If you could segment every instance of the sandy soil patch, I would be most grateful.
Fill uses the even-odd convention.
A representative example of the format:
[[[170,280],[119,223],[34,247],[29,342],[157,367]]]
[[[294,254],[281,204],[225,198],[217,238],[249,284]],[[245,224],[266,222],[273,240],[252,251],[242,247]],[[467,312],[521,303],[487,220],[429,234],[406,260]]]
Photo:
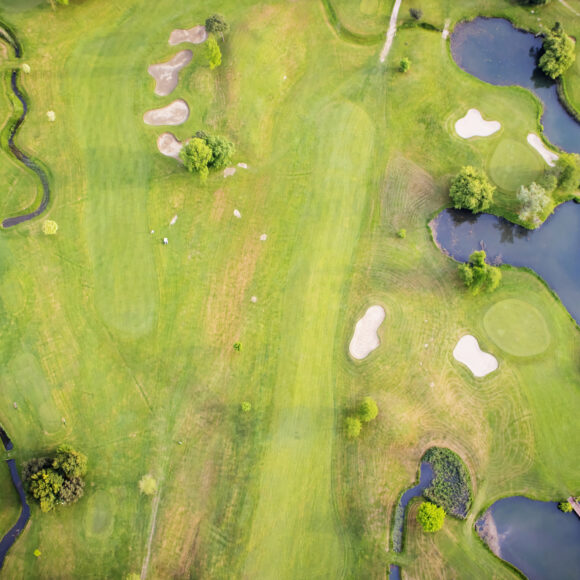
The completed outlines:
[[[224,178],[226,178],[232,176],[236,173],[236,168],[234,167],[229,167],[225,169],[224,168],[223,176],[224,174]]]
[[[476,109],[469,109],[466,115],[455,123],[455,131],[461,138],[466,139],[477,136],[482,137],[490,136],[500,130],[501,124],[497,121],[488,121],[484,120],[480,112]]]
[[[169,132],[165,132],[158,137],[157,142],[157,146],[159,151],[164,155],[176,159],[180,162],[183,163],[180,157],[180,152],[183,146],[183,145],[173,134]]]
[[[146,124],[155,126],[164,125],[179,125],[185,122],[189,116],[189,108],[187,102],[181,99],[178,99],[165,107],[157,109],[150,110],[145,113],[143,119]]]
[[[530,132],[527,137],[528,142],[543,158],[549,166],[554,167],[557,160],[558,160],[559,156],[555,153],[547,148],[544,144],[539,136]]]
[[[385,317],[385,311],[383,307],[375,305],[367,309],[365,314],[356,324],[354,334],[349,346],[349,351],[352,357],[358,360],[364,359],[381,344],[377,332]]]
[[[176,29],[172,31],[169,40],[169,44],[173,46],[185,42],[189,42],[195,44],[203,43],[207,39],[208,35],[204,26],[196,26],[190,29]]]
[[[241,162],[237,164],[237,166],[244,169],[248,169],[248,165],[246,164],[247,163]]]
[[[498,365],[497,359],[492,355],[481,350],[477,340],[473,335],[464,335],[458,342],[453,351],[453,355],[456,360],[468,367],[475,377],[483,377],[497,369]]]
[[[183,50],[178,53],[170,60],[164,63],[156,64],[149,66],[148,73],[156,80],[155,94],[162,96],[167,96],[176,88],[179,78],[179,71],[192,61],[193,53],[191,50]]]
[[[444,24],[444,28],[442,32],[442,37],[443,39],[447,39],[449,36],[449,31],[450,19],[446,19]]]

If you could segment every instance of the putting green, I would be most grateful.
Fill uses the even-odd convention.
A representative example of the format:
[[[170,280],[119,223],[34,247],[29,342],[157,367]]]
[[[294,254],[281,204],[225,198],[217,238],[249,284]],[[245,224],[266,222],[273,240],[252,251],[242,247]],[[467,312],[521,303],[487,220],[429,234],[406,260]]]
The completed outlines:
[[[489,162],[489,174],[496,185],[502,189],[513,192],[517,190],[520,185],[527,185],[540,177],[543,169],[543,165],[540,156],[536,153],[527,145],[511,139],[503,139],[498,145],[493,153]]]
[[[526,302],[515,299],[509,299],[497,303],[487,311],[484,317],[484,326],[486,331],[495,344],[505,351],[516,356],[532,356],[543,352],[547,349],[550,342],[550,334],[543,316],[535,307]]]

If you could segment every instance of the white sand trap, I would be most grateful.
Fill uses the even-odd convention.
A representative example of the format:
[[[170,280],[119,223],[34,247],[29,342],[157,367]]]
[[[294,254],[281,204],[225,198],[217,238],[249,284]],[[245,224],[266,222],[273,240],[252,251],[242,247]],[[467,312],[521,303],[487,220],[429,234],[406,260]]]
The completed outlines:
[[[224,170],[224,174],[223,172],[224,178],[226,178],[232,176],[236,173],[236,168],[234,167],[229,167],[225,169]]]
[[[180,152],[184,145],[170,132],[165,132],[158,137],[157,141],[157,145],[158,149],[163,155],[177,159],[179,162],[183,163],[180,157]]]
[[[54,111],[51,110],[46,112],[47,117],[50,122],[54,122],[56,120],[56,116]]]
[[[170,60],[164,63],[155,64],[148,67],[148,73],[156,80],[155,94],[162,96],[166,96],[172,93],[178,84],[179,76],[179,71],[187,65],[193,59],[193,52],[190,50],[183,50],[178,53]]]
[[[234,209],[234,211],[233,213],[236,218],[240,219],[242,217],[241,213],[238,209]]]
[[[246,164],[247,163],[241,162],[237,164],[237,166],[244,169],[248,169],[248,165]]]
[[[445,41],[449,36],[449,31],[450,19],[446,19],[444,24],[444,28],[442,32],[442,37]]]
[[[383,307],[376,305],[369,307],[365,314],[356,324],[354,334],[349,346],[349,351],[352,357],[358,360],[364,359],[381,344],[377,332],[385,317],[385,311]]]
[[[559,156],[555,153],[548,149],[546,147],[539,136],[530,132],[527,137],[528,143],[542,156],[545,161],[549,166],[554,167],[557,160],[558,160]]]
[[[176,29],[172,31],[169,40],[169,44],[173,46],[185,42],[189,42],[195,44],[203,43],[207,39],[208,35],[204,26],[196,26],[190,29]]]
[[[464,139],[467,139],[475,136],[484,137],[490,136],[500,130],[501,124],[497,121],[485,121],[480,112],[476,109],[469,109],[466,115],[455,123],[455,130],[460,137]]]
[[[475,377],[483,377],[494,371],[498,368],[498,361],[494,356],[481,350],[477,340],[473,335],[464,335],[458,342],[453,351],[453,355],[456,360],[468,367]]]
[[[150,110],[145,113],[143,119],[146,124],[155,126],[164,125],[179,125],[185,122],[189,116],[189,108],[187,102],[181,99],[178,99],[165,107],[157,109]]]
[[[170,226],[173,226],[176,222],[178,218],[178,215],[175,215],[170,222]]]
[[[266,241],[267,239],[267,234],[263,234],[259,236],[261,241]]]

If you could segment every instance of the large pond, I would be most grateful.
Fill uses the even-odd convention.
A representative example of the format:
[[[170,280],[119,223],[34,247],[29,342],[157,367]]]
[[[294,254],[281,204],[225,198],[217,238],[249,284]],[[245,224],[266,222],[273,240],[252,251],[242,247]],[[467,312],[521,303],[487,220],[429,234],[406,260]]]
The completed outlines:
[[[507,20],[494,18],[490,19],[478,18],[472,21],[459,23],[455,28],[451,37],[451,49],[454,60],[465,71],[488,83],[501,86],[518,85],[530,89],[544,102],[544,113],[542,119],[545,134],[550,142],[569,152],[580,153],[580,124],[565,109],[558,98],[556,83],[544,75],[537,67],[537,58],[543,42],[541,38],[514,28]]]
[[[529,267],[539,274],[556,293],[575,320],[580,324],[580,205],[573,202],[568,202],[558,207],[538,230],[528,230],[515,225],[501,218],[488,214],[475,215],[467,211],[445,210],[438,215],[431,224],[435,239],[440,248],[458,261],[466,262],[473,251],[485,249],[489,263],[505,263],[520,267]]]
[[[531,580],[577,580],[580,576],[580,518],[574,513],[565,514],[558,509],[556,503],[535,501],[524,497],[512,497],[496,501],[477,524],[477,530],[496,555],[511,563],[524,573]]]

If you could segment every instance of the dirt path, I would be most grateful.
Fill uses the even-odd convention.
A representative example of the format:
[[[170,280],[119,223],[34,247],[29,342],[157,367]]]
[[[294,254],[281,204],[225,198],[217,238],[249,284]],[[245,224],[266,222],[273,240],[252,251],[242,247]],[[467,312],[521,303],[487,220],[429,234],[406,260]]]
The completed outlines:
[[[147,552],[143,564],[141,574],[140,576],[141,580],[145,580],[147,576],[149,561],[150,561],[151,549],[153,539],[156,527],[156,521],[161,493],[161,488],[160,486],[154,500],[153,499],[152,514],[152,519],[149,537],[147,545]]]
[[[383,48],[380,55],[380,61],[381,63],[385,62],[392,45],[396,32],[396,26],[398,14],[401,4],[401,0],[396,0],[393,10],[391,14],[389,26],[386,36],[386,40]]]

